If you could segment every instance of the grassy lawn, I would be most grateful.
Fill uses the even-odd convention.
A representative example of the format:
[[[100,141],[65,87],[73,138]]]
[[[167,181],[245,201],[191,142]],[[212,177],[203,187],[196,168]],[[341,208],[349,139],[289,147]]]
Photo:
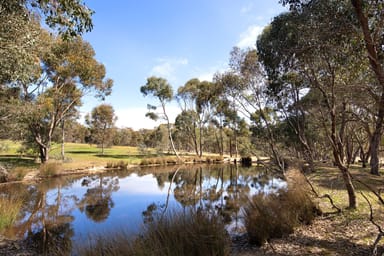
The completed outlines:
[[[354,179],[353,182],[356,192],[358,207],[354,210],[347,210],[348,204],[348,195],[345,189],[342,177],[340,172],[336,167],[326,166],[321,167],[314,173],[308,176],[320,195],[329,194],[333,200],[335,205],[344,211],[338,215],[330,215],[329,220],[330,222],[328,231],[324,233],[320,232],[327,225],[325,220],[319,226],[314,225],[315,233],[324,240],[329,242],[335,240],[340,244],[338,250],[343,251],[342,246],[346,252],[352,248],[342,243],[343,239],[348,239],[349,243],[357,248],[369,250],[373,243],[378,233],[377,228],[369,221],[372,207],[373,211],[373,220],[383,228],[384,226],[384,205],[381,203],[370,189],[380,193],[381,190],[384,189],[384,180],[383,176],[374,176],[369,173],[369,168],[362,168],[358,165],[350,166],[350,171]],[[321,199],[320,204],[323,211],[328,213],[335,211],[327,199]],[[324,251],[333,252],[337,249],[324,246]],[[379,243],[382,247],[384,244],[384,239]],[[369,204],[365,198],[369,199]],[[370,190],[365,184],[369,185]],[[383,193],[380,194],[383,198]]]
[[[115,146],[104,149],[104,155],[101,154],[101,148],[94,145],[75,143],[65,143],[65,156],[66,160],[62,163],[62,167],[64,170],[73,169],[79,169],[89,167],[93,167],[106,166],[108,163],[123,162],[127,164],[139,164],[143,158],[150,156],[153,150],[146,154],[141,154],[136,147],[120,146]],[[38,168],[40,164],[36,160],[38,156],[21,156],[18,150],[21,146],[21,143],[7,140],[2,140],[0,143],[1,147],[0,156],[0,164],[6,165],[12,169],[17,167],[28,168]],[[51,160],[61,160],[61,144],[55,144],[51,147],[50,156]]]
[[[105,148],[103,156],[101,153],[101,148],[99,148],[95,145],[72,143],[65,143],[65,157],[69,160],[64,162],[64,167],[69,168],[74,166],[78,168],[82,167],[95,166],[105,166],[107,163],[123,161],[129,164],[139,164],[141,160],[145,155],[139,153],[136,147],[120,146],[114,146],[109,148]],[[57,159],[61,159],[61,145],[58,144],[53,146],[50,154],[51,158]]]

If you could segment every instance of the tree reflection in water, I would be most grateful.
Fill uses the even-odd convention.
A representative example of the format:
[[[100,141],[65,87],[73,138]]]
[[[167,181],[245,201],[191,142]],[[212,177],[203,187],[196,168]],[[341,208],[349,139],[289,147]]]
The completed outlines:
[[[55,253],[51,247],[55,245],[62,252],[70,252],[72,244],[81,235],[88,236],[97,227],[109,229],[123,228],[121,220],[126,220],[127,228],[138,230],[142,220],[149,223],[156,214],[163,214],[170,208],[181,207],[183,211],[190,207],[195,210],[213,212],[221,214],[225,222],[232,228],[236,228],[241,221],[242,207],[249,197],[257,193],[271,191],[282,186],[281,180],[274,179],[268,172],[253,167],[248,169],[233,165],[192,165],[188,166],[178,166],[114,172],[86,177],[68,177],[57,179],[53,179],[37,185],[13,185],[8,190],[6,186],[0,187],[0,193],[16,193],[25,196],[26,200],[17,223],[5,232],[6,237],[27,237],[31,245],[35,244],[36,249],[42,254],[50,255]],[[119,190],[120,186],[124,189]]]
[[[61,190],[63,185],[66,186],[74,181],[70,178],[64,178],[60,179],[54,179],[36,186],[27,186],[21,185],[12,187],[12,193],[20,193],[25,198],[25,202],[20,213],[20,217],[24,220],[19,222],[14,226],[6,231],[6,236],[27,237],[26,241],[30,248],[34,248],[39,255],[69,255],[72,249],[72,239],[74,232],[70,224],[74,218],[70,213],[73,209],[76,198],[71,196],[63,196]]]
[[[114,206],[114,203],[111,197],[113,192],[119,191],[119,181],[118,177],[103,177],[103,175],[89,177],[87,183],[84,179],[81,185],[88,187],[88,188],[82,200],[77,204],[81,212],[85,212],[87,217],[95,222],[102,222],[108,218],[110,211]]]

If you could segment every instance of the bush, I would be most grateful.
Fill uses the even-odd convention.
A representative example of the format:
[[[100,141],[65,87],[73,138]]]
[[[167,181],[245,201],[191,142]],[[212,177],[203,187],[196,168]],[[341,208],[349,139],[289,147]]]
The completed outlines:
[[[19,181],[23,179],[24,177],[30,170],[24,167],[17,167],[13,169],[10,175],[10,180],[14,180]]]
[[[163,166],[168,165],[173,165],[178,163],[178,160],[174,157],[154,157],[152,158],[145,158],[141,160],[140,165],[159,165]]]
[[[52,162],[48,162],[43,164],[42,164],[39,169],[41,177],[42,176],[47,177],[51,177],[55,176],[59,173],[61,169],[61,165],[60,163]]]
[[[138,255],[177,256],[182,255],[186,256],[193,255],[217,255],[224,256],[229,255],[230,249],[230,239],[219,216],[193,211],[185,213],[174,213],[163,216],[159,215],[151,222],[147,223],[142,234],[137,238],[130,237],[123,232],[96,238],[93,243],[90,243],[89,248],[81,248],[78,255]]]
[[[128,165],[128,162],[123,162],[125,161],[121,160],[117,162],[108,162],[106,166],[106,168],[119,169],[126,169]]]
[[[277,238],[293,232],[295,226],[302,224],[310,224],[318,212],[316,205],[312,201],[308,191],[305,186],[298,184],[303,184],[302,177],[296,174],[288,179],[288,189],[282,189],[275,194],[259,194],[250,199],[245,208],[245,224],[248,234],[249,242],[253,244],[262,245],[270,238]]]
[[[207,156],[206,158],[206,162],[209,163],[222,163],[224,160],[225,159],[221,156]]]

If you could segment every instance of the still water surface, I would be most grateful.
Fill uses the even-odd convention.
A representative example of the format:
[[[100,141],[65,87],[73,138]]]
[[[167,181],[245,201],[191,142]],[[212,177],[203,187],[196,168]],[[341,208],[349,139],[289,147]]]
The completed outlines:
[[[247,197],[260,193],[271,193],[285,186],[285,182],[256,167],[245,168],[231,165],[211,165],[195,166],[165,167],[112,171],[102,174],[84,176],[55,178],[36,185],[15,185],[3,187],[1,193],[17,193],[26,197],[26,202],[18,219],[14,226],[5,231],[5,235],[14,238],[24,238],[31,239],[43,235],[57,236],[61,240],[68,240],[71,244],[82,243],[94,234],[104,234],[114,230],[123,230],[128,233],[137,234],[144,223],[149,220],[153,214],[176,209],[195,208],[218,211],[224,216],[230,232],[234,232],[241,221],[241,207]]]

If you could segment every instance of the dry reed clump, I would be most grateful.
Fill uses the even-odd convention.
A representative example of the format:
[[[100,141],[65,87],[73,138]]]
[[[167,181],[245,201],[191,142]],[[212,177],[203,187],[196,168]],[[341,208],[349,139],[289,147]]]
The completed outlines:
[[[25,167],[16,167],[10,172],[9,179],[11,181],[21,181],[30,170],[31,169],[29,169]]]
[[[192,255],[196,256],[200,255],[204,256],[215,255],[225,256],[230,254],[230,239],[219,216],[193,211],[181,213],[172,212],[171,214],[156,216],[152,222],[147,223],[141,235],[136,238],[128,235],[121,231],[104,237],[98,237],[94,242],[89,244],[89,248],[84,248],[80,250],[79,255],[103,255],[107,256],[112,255],[139,255],[174,256],[182,255],[187,256]]]
[[[288,186],[286,189],[282,189],[274,194],[259,194],[250,199],[245,208],[245,224],[248,234],[249,242],[253,244],[261,245],[271,238],[277,238],[293,232],[294,228],[301,224],[310,224],[317,214],[318,210],[316,205],[312,200],[304,178],[300,173],[295,171],[296,172],[289,173],[287,178]]]
[[[224,158],[221,156],[207,156],[206,158],[206,162],[209,163],[220,163],[224,162]]]
[[[42,163],[39,169],[40,173],[41,176],[46,177],[51,177],[55,176],[60,173],[61,169],[62,171],[62,166],[60,163],[54,162],[47,162],[43,164]]]
[[[23,200],[21,197],[12,195],[7,196],[3,194],[0,198],[0,231],[12,225],[16,220],[21,208],[23,204]]]
[[[153,158],[146,158],[141,160],[140,165],[159,165],[163,166],[168,165],[174,165],[178,163],[178,160],[174,157],[155,157]]]
[[[106,166],[106,168],[115,169],[126,169],[129,164],[127,164],[129,163],[122,160],[115,162],[108,162]]]

